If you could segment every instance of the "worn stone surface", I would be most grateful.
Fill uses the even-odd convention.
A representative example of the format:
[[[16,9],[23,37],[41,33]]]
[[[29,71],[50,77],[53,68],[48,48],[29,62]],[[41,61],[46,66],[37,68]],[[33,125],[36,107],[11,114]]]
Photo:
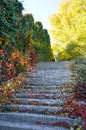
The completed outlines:
[[[0,130],[67,130],[69,129],[63,126],[55,126],[55,127],[48,125],[61,121],[65,121],[72,125],[76,122],[79,124],[83,123],[82,122],[81,119],[76,119],[70,118],[64,115],[58,115],[58,110],[65,110],[64,104],[64,100],[68,97],[66,96],[70,96],[72,91],[74,91],[70,88],[68,88],[63,84],[65,83],[69,83],[73,81],[72,77],[71,76],[72,74],[69,67],[69,62],[63,61],[65,62],[39,63],[38,63],[36,68],[31,72],[30,73],[30,78],[28,78],[25,84],[19,90],[15,95],[15,97],[10,97],[11,101],[15,102],[14,103],[3,106],[3,110],[5,110],[7,107],[8,111],[9,112],[5,112],[5,111],[0,113]],[[9,107],[10,108],[12,109],[9,110]]]

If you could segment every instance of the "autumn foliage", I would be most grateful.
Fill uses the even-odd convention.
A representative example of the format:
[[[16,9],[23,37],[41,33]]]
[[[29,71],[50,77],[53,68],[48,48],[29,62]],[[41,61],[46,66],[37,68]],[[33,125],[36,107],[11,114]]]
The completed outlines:
[[[24,15],[22,13],[23,7],[22,3],[17,0],[16,1],[12,0],[14,1],[6,0],[8,1],[0,0],[0,89],[5,91],[5,87],[6,87],[7,91],[9,87],[5,84],[9,82],[10,82],[10,86],[13,82],[13,87],[14,85],[13,80],[13,78],[15,83],[15,79],[20,73],[30,71],[35,64],[39,61],[52,61],[53,56],[52,51],[50,45],[50,38],[47,30],[45,28],[44,30],[41,22],[36,22],[35,24],[32,14],[28,14]],[[22,80],[20,77],[19,82],[23,81],[23,77]],[[46,49],[44,53],[42,48]],[[47,57],[46,58],[46,59],[43,58]],[[15,87],[14,86],[13,88],[14,89]]]
[[[86,17],[85,19],[86,11],[86,0],[64,0],[59,6],[59,11],[50,16],[50,21],[51,27],[50,32],[52,36],[52,47],[54,54],[59,61],[65,60],[69,60],[77,58],[80,56],[82,56],[86,55],[86,23]]]

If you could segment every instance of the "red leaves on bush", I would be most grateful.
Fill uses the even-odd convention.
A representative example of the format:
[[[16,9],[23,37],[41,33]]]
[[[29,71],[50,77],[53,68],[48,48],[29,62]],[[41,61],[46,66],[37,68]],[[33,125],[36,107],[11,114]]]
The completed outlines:
[[[9,90],[7,93],[7,97],[12,97],[12,94]]]
[[[38,120],[37,125],[42,125],[44,123],[40,121],[39,122]]]
[[[69,114],[67,115],[71,117],[76,117],[74,118],[78,117],[82,118],[83,122],[82,125],[83,129],[86,128],[86,104],[84,103],[75,101],[72,97],[69,105],[69,103],[68,99],[70,99],[69,97],[66,101],[66,105],[68,105],[68,108],[66,109],[70,110],[66,112]]]
[[[76,86],[75,85],[75,90],[76,92],[74,96],[76,97],[74,98],[77,98],[79,100],[86,100],[86,82],[78,82]]]
[[[69,123],[65,121],[60,121],[53,123],[43,123],[42,121],[38,121],[37,124],[38,125],[46,125],[54,127],[61,126],[68,128],[70,127]]]
[[[83,130],[86,130],[86,120],[82,122],[84,123],[82,124]]]

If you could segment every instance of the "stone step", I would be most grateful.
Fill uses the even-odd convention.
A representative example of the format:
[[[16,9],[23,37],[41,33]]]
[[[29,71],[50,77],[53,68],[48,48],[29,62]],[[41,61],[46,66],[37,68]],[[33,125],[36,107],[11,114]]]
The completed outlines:
[[[56,117],[58,115],[58,111],[65,110],[67,109],[65,108],[59,107],[59,104],[58,107],[52,106],[53,107],[49,106],[45,106],[41,105],[40,106],[36,105],[28,105],[14,104],[16,105],[12,104],[14,105],[4,105],[3,107],[3,111],[12,111],[16,112],[14,111],[18,112],[22,112],[33,113],[44,114],[49,115],[50,114],[54,114],[52,115],[56,114]]]
[[[21,89],[35,89],[48,90],[59,90],[57,89],[62,90],[66,90],[68,88],[62,84],[58,85],[52,84],[54,85],[46,85],[40,84],[42,85],[38,85],[28,84],[30,85],[26,84],[24,85],[23,86]],[[73,90],[71,88],[68,90]]]
[[[4,112],[6,113],[2,112],[4,113],[0,113],[0,120],[4,122],[6,121],[15,122],[15,124],[18,123],[32,123],[33,125],[38,123],[36,122],[43,122],[43,124],[51,124],[62,121],[66,121],[70,126],[74,124],[75,123],[77,123],[81,125],[82,124],[82,120],[80,119],[74,119],[66,117],[62,117],[58,116],[57,117],[55,116],[40,114],[36,114],[24,113],[10,112],[12,113]]]
[[[22,88],[25,89],[37,89],[48,90],[62,88],[60,87],[64,88],[64,86],[62,85],[54,85],[56,84],[52,85],[42,85],[44,84],[39,85],[35,85],[29,84],[30,85],[26,84],[25,85],[24,84]]]
[[[48,89],[50,90],[43,90],[34,88],[34,89],[31,88],[27,89],[23,89],[23,88],[19,90],[20,93],[24,93],[28,92],[29,94],[29,92],[40,93],[45,93],[43,94],[48,93],[52,93],[50,94],[54,93],[52,94],[62,93],[66,92],[69,93],[73,92],[73,90],[69,90],[61,89],[63,90],[57,89],[59,90],[55,89],[57,90],[50,89],[52,90]]]
[[[52,74],[51,76],[47,75],[48,76],[41,76],[40,79],[37,75],[37,77],[30,78],[28,79],[28,83],[38,83],[42,82],[43,83],[47,81],[48,82],[56,82],[56,84],[58,80],[64,80],[62,79],[68,80],[69,80],[69,76],[65,77],[66,76],[60,75],[58,78],[58,75],[54,75]],[[66,78],[67,79],[65,79],[65,78]]]
[[[25,92],[16,92],[18,93],[14,95],[20,94],[23,95],[32,95],[30,94],[35,95],[41,95],[39,96],[43,95],[41,96],[46,95],[54,96],[53,95],[61,96],[62,94],[62,96],[69,95],[72,93],[62,92],[60,91],[56,93],[52,91],[50,93],[48,92],[47,92],[43,93],[45,92],[35,91],[28,91],[30,92],[27,91]]]
[[[53,94],[43,94],[35,93],[37,94],[31,93],[30,95],[27,91],[27,93],[18,93],[14,95],[18,98],[30,98],[37,99],[35,98],[42,99],[57,99],[62,98],[62,99],[67,97],[68,95],[65,93],[61,94],[63,93]]]
[[[73,81],[69,79],[65,79],[64,81],[64,77],[63,79],[59,79],[55,80],[54,79],[49,81],[49,80],[42,81],[42,80],[35,82],[37,81],[29,81],[25,84],[36,86],[42,86],[40,85],[44,86],[55,85],[57,86],[62,84],[66,82],[71,82]]]
[[[37,125],[26,123],[21,123],[15,122],[17,123],[9,121],[2,122],[4,121],[0,121],[0,130],[69,130],[67,128],[61,127],[57,126],[59,127],[53,127],[49,126],[51,127],[43,125],[41,126],[42,125]]]
[[[13,101],[11,102],[15,101],[13,102],[20,104],[24,104],[31,105],[29,104],[38,105],[51,105],[49,106],[56,105],[63,105],[64,103],[64,101],[63,100],[59,100],[45,99],[37,99],[23,98],[13,98],[9,100]]]
[[[69,67],[69,63],[71,62],[67,61],[64,61],[60,62],[44,62],[46,63],[41,62],[38,64],[37,65],[36,70],[43,70],[44,68],[44,70],[48,69],[49,70],[53,70],[54,68],[54,70],[58,69],[62,69],[61,68],[65,70],[67,70]]]
[[[38,76],[40,80],[41,79],[46,78],[47,80],[47,78],[51,79],[53,76],[56,80],[57,79],[61,77],[62,78],[67,77],[65,78],[71,79],[70,75],[71,77],[71,73],[69,69],[67,72],[65,71],[62,70],[64,69],[60,70],[62,69],[56,70],[58,69],[54,70],[46,70],[46,73],[45,70],[38,70],[34,72],[36,73],[32,73],[30,74],[33,80],[33,77],[35,80]],[[65,74],[65,72],[66,72],[66,73]],[[29,82],[29,79],[28,80]]]

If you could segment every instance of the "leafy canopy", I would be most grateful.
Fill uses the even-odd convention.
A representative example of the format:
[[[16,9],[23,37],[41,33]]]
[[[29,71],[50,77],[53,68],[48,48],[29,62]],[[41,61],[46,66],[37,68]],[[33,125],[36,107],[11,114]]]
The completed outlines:
[[[59,7],[59,12],[52,15],[51,14],[49,21],[50,19],[51,28],[50,32],[52,36],[53,40],[53,44],[55,44],[52,49],[56,48],[54,46],[56,46],[57,44],[57,48],[58,54],[61,50],[59,49],[63,48],[63,54],[63,56],[64,54],[66,58],[66,55],[67,54],[68,55],[66,59],[71,59],[76,57],[82,55],[86,54],[85,49],[84,51],[84,47],[86,50],[86,0],[67,0],[63,2]],[[74,48],[73,55],[75,54],[75,56],[72,56],[71,50],[71,46],[73,46],[74,44],[73,50]],[[67,50],[69,49],[70,51],[70,55],[68,50],[67,52],[66,50]],[[77,56],[76,54],[77,48],[78,50]],[[62,58],[64,61],[64,57]],[[66,53],[65,55],[64,53],[64,52]],[[62,56],[62,55],[58,55],[61,56]],[[70,45],[70,49],[69,48]],[[68,49],[66,48],[68,47]]]

